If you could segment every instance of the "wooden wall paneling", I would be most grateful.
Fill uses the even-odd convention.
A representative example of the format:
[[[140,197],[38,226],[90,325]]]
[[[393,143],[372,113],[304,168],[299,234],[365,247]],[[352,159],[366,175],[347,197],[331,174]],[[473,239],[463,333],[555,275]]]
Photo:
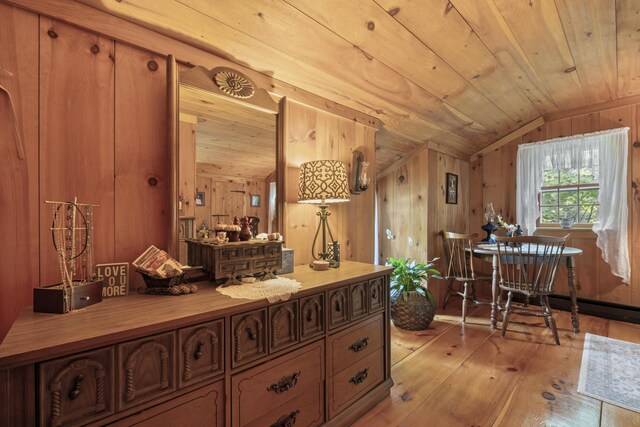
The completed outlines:
[[[268,206],[269,202],[268,185],[267,181],[248,180],[245,186],[245,192],[246,190],[244,201],[246,215],[251,216],[255,216],[259,218],[260,222],[258,226],[258,230],[260,233],[267,232],[268,228]],[[252,195],[256,195],[260,196],[260,207],[251,207],[250,199]]]
[[[635,135],[631,142],[630,156],[631,164],[631,183],[632,189],[630,201],[631,205],[631,210],[630,214],[633,219],[633,227],[631,231],[631,240],[632,244],[631,248],[632,286],[634,290],[632,297],[633,305],[640,306],[640,107],[636,104],[634,122]]]
[[[214,225],[216,220],[211,216],[212,212],[212,205],[214,202],[214,197],[212,191],[212,178],[203,176],[196,175],[196,183],[195,192],[205,192],[205,202],[204,206],[195,206],[195,218],[196,216],[195,224],[196,230],[200,229],[204,221],[209,226]],[[221,218],[222,223],[229,219],[227,218]]]
[[[376,133],[374,129],[337,117],[338,133],[339,137],[338,158],[345,163],[350,178],[352,154],[355,149],[362,150],[366,162],[370,163],[368,170],[370,181],[369,188],[357,195],[351,195],[351,201],[340,205],[343,215],[338,226],[342,237],[341,246],[341,251],[345,250],[343,259],[372,263],[374,259],[375,220],[374,216],[376,171],[375,166],[376,159],[375,140]]]
[[[40,280],[42,284],[51,284],[61,281],[55,252],[50,244],[43,243],[50,241],[51,206],[43,204],[45,200],[68,201],[77,195],[79,202],[98,204],[94,222],[95,262],[100,263],[115,261],[114,178],[114,41],[107,38],[45,17],[40,18],[40,139],[40,235],[42,244],[40,248]]]
[[[167,135],[166,122],[166,67],[164,58],[146,51],[116,42],[115,56],[115,207],[115,262],[132,262],[151,244],[168,251],[171,229],[169,212],[161,208],[169,204],[169,182],[173,179],[168,168],[168,151],[162,147]],[[143,284],[142,277],[130,268],[130,288],[135,289]]]
[[[404,164],[395,171],[392,175],[394,182],[394,227],[392,231],[396,236],[395,244],[397,252],[394,253],[393,257],[408,257],[412,255],[412,250],[414,237],[410,235],[411,230],[412,212],[413,206],[411,205],[412,199],[410,182],[414,179],[414,172],[410,164]]]
[[[383,264],[387,261],[389,257],[395,256],[394,248],[398,245],[397,236],[397,231],[395,228],[395,210],[396,206],[394,197],[395,191],[395,182],[393,174],[389,174],[376,181],[377,196],[378,202],[378,238],[379,246],[378,263]],[[388,238],[387,231],[388,230],[397,237],[395,238]]]
[[[179,128],[179,175],[180,179],[179,188],[179,197],[182,202],[182,210],[178,213],[183,217],[191,217],[195,216],[195,192],[196,170],[195,141],[195,125],[191,123],[180,121]]]
[[[411,257],[415,259],[419,262],[426,262],[428,259],[428,225],[429,219],[427,214],[428,210],[428,168],[426,159],[427,155],[427,150],[423,152],[409,161],[408,165],[411,171],[409,183],[411,199],[410,198],[411,220],[409,227],[409,235],[412,240],[412,245],[408,248]]]
[[[519,137],[504,146],[501,152],[501,165],[500,169],[501,173],[501,184],[504,195],[504,204],[502,208],[502,213],[504,220],[508,223],[516,223],[516,207],[517,173],[516,162],[517,164],[517,153],[518,147],[522,142],[522,138]]]
[[[550,139],[569,136],[572,135],[572,122],[570,118],[566,118],[549,122],[546,123],[546,138]]]
[[[345,203],[335,204],[331,208],[338,213],[331,223],[332,230],[336,233],[335,237],[340,244],[341,255],[342,259],[357,260],[362,248],[358,232],[365,222],[371,222],[371,227],[373,231],[373,222],[369,215],[358,215],[359,207],[367,195],[367,191],[358,195],[351,195],[351,200]],[[351,182],[351,176],[352,152],[363,135],[356,136],[356,129],[360,127],[352,122],[345,121],[333,115],[334,119],[328,122],[335,126],[331,142],[333,154],[328,158],[335,158],[343,160],[347,171],[349,182]],[[348,218],[358,218],[354,222]]]
[[[494,208],[497,213],[505,210],[506,200],[501,172],[503,148],[487,154],[483,158],[483,168],[485,172],[483,180],[483,205],[486,209],[487,203],[493,203]]]
[[[285,108],[286,123],[284,130],[285,171],[284,194],[284,228],[283,232],[287,247],[295,249],[294,261],[296,265],[311,263],[311,248],[313,236],[317,226],[317,222],[315,214],[317,209],[314,205],[297,203],[297,196],[299,177],[299,166],[310,159],[315,159],[316,153],[316,124],[317,110],[310,108],[298,103],[286,99]]]
[[[39,199],[38,195],[39,179],[38,116],[34,113],[38,108],[38,68],[39,24],[37,15],[0,3],[0,83],[11,95],[19,129],[22,146],[18,146],[11,115],[9,98],[0,90],[0,180],[2,187],[0,194],[0,204],[3,208],[3,219],[0,223],[0,235],[4,236],[0,257],[3,261],[3,296],[0,300],[0,340],[1,342],[22,307],[30,304],[32,299],[32,288],[39,285]]]
[[[577,134],[593,132],[600,130],[600,120],[599,112],[593,112],[585,115],[577,116],[571,118],[571,129],[573,135]]]

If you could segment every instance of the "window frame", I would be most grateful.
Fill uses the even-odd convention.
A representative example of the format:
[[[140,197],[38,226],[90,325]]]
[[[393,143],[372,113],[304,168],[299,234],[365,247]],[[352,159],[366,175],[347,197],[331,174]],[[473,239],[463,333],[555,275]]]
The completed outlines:
[[[579,214],[581,207],[590,206],[593,208],[595,206],[599,207],[600,203],[582,204],[581,201],[580,192],[588,190],[596,190],[600,191],[600,182],[584,183],[580,183],[580,168],[578,168],[578,174],[577,178],[578,182],[574,184],[561,184],[549,186],[542,186],[538,195],[538,201],[539,215],[536,226],[541,227],[560,227],[560,207],[576,207]],[[560,201],[560,194],[562,190],[567,191],[577,191],[577,204],[562,204]],[[542,219],[543,208],[558,208],[558,222],[543,222]],[[555,191],[557,195],[557,204],[542,204],[543,193]],[[597,216],[593,222],[575,222],[573,226],[582,227],[589,227],[598,222]],[[559,178],[561,171],[557,170]]]

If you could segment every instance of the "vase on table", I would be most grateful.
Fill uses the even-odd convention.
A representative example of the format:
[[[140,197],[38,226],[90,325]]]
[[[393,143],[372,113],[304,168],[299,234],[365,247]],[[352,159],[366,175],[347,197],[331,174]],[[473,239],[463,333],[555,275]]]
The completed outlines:
[[[493,221],[489,221],[484,225],[480,228],[487,233],[487,235],[483,240],[482,238],[481,242],[486,243],[496,243],[496,241],[493,237],[493,231],[494,231],[499,227],[492,222]]]

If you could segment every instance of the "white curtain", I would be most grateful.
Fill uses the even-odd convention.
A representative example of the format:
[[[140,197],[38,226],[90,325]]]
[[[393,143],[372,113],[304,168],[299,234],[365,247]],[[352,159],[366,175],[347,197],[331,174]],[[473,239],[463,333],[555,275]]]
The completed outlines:
[[[568,168],[577,169],[584,167],[593,168],[600,185],[598,200],[600,205],[598,222],[594,224],[592,229],[597,235],[596,245],[601,249],[603,258],[610,266],[613,274],[622,278],[623,282],[629,284],[631,271],[630,267],[627,232],[628,222],[627,189],[628,127],[549,140],[541,142],[519,145],[517,159],[517,177],[516,208],[517,220],[526,234],[532,235],[536,228],[536,222],[540,215],[539,196],[544,179],[544,171]]]

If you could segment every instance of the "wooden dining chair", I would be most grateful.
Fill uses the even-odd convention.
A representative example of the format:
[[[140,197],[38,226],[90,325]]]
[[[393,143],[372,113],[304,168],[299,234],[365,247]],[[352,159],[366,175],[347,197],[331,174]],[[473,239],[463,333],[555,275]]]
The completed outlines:
[[[503,313],[502,337],[505,336],[511,314],[530,315],[544,317],[546,326],[552,330],[556,344],[560,345],[558,331],[549,304],[548,295],[553,293],[555,277],[564,250],[567,237],[538,236],[506,237],[496,236],[498,250],[500,285],[501,293],[507,291],[507,301]],[[528,299],[539,297],[542,310],[538,312],[528,305],[526,310],[517,310],[512,307],[512,297],[515,292],[524,296]]]
[[[475,291],[475,283],[481,281],[486,281],[491,282],[491,277],[476,275],[472,254],[475,242],[478,237],[478,233],[470,234],[464,234],[442,231],[441,234],[443,241],[446,266],[446,272],[444,277],[448,282],[448,286],[443,306],[443,309],[445,309],[452,295],[462,297],[462,322],[466,323],[467,307],[469,300],[475,304],[491,304],[487,301],[477,301]],[[454,287],[455,283],[462,284],[462,289],[457,291]]]

